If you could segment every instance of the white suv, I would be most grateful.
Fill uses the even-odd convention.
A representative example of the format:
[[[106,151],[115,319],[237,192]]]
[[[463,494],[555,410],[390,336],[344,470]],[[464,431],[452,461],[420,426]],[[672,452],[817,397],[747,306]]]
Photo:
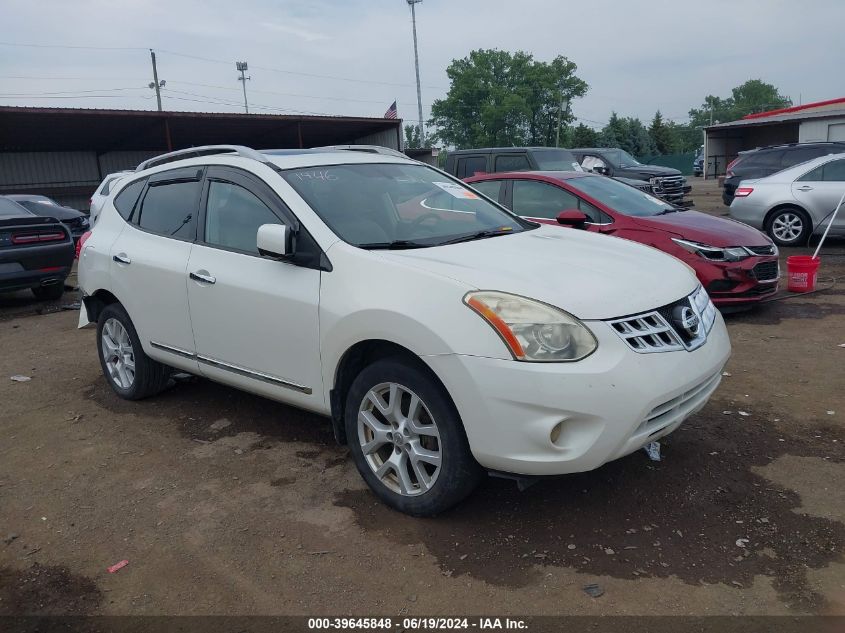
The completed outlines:
[[[100,214],[102,208],[109,196],[111,188],[116,184],[116,180],[134,172],[128,171],[122,171],[108,174],[103,180],[92,195],[89,201],[89,214],[90,224],[93,226]]]
[[[122,178],[80,255],[79,280],[85,296],[79,326],[97,323],[97,347],[104,374],[119,396],[136,400],[163,390],[174,367],[330,417],[337,440],[348,443],[357,468],[377,496],[396,509],[415,515],[432,515],[468,496],[485,471],[528,477],[591,470],[673,431],[714,393],[731,349],[724,323],[691,270],[674,258],[634,242],[569,229],[540,226],[521,219],[443,172],[403,157],[339,150],[257,151],[232,145],[174,152],[142,164],[134,176]]]

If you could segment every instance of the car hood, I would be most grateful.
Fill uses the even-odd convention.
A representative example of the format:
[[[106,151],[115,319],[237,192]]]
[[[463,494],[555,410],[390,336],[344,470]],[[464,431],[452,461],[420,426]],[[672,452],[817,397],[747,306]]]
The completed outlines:
[[[628,216],[639,225],[671,233],[681,238],[717,247],[742,246],[765,246],[771,243],[768,237],[758,230],[745,224],[726,218],[716,217],[697,211],[689,210],[659,216],[643,217]]]
[[[679,170],[672,168],[658,166],[640,165],[638,166],[625,167],[619,169],[622,175],[629,177],[641,176],[647,179],[656,176],[673,176],[682,175]]]
[[[521,233],[432,248],[381,252],[387,259],[421,268],[461,282],[475,289],[496,290],[526,296],[558,307],[582,319],[606,319],[650,310],[673,302],[691,293],[699,285],[692,270],[678,260],[655,249],[626,240],[558,227],[542,227]]]

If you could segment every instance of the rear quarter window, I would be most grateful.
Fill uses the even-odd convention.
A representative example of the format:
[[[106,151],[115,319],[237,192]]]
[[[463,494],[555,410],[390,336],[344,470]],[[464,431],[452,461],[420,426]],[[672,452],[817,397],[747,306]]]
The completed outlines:
[[[121,191],[117,195],[114,200],[114,206],[124,220],[129,220],[136,203],[140,194],[143,189],[146,179],[142,179],[129,184]]]

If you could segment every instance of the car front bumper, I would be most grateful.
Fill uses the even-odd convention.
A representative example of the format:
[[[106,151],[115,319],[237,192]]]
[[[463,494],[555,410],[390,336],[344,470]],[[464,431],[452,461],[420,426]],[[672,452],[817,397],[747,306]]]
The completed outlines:
[[[696,350],[643,354],[634,352],[606,322],[586,322],[598,340],[598,349],[590,356],[575,363],[532,363],[458,355],[425,356],[425,360],[443,381],[461,415],[473,455],[485,469],[530,476],[555,475],[587,471],[628,454],[675,430],[686,418],[702,408],[720,382],[722,369],[730,356],[731,347],[721,314],[717,316],[707,342]]]
[[[717,307],[722,307],[756,303],[773,295],[777,292],[780,274],[779,257],[772,255],[751,257],[738,262],[696,262],[695,267],[697,276]]]

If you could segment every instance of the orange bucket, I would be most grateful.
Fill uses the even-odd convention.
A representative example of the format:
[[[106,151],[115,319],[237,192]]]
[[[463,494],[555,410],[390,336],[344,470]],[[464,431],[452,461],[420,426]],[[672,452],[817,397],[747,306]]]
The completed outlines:
[[[820,261],[819,259],[811,256],[791,256],[787,258],[787,265],[788,291],[797,293],[810,292],[814,290]]]

